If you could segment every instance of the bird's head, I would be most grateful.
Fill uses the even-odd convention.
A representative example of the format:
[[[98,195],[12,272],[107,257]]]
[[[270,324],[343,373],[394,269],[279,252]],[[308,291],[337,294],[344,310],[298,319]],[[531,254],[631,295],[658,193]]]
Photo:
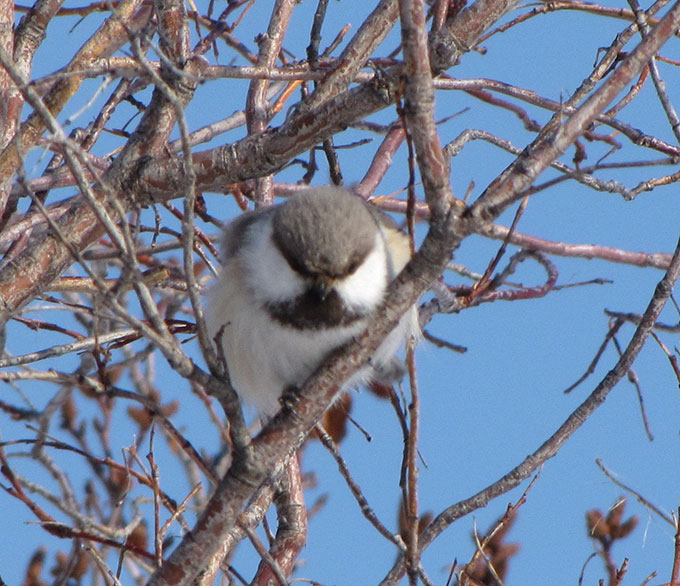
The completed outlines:
[[[326,187],[309,189],[292,197],[273,211],[271,237],[275,250],[284,260],[286,273],[282,270],[271,278],[280,280],[283,289],[292,289],[287,285],[292,282],[298,283],[296,294],[287,294],[276,300],[276,304],[268,303],[279,321],[287,315],[308,327],[317,321],[320,327],[338,325],[350,322],[369,313],[382,301],[389,279],[389,260],[384,237],[373,214],[361,199],[342,189]]]

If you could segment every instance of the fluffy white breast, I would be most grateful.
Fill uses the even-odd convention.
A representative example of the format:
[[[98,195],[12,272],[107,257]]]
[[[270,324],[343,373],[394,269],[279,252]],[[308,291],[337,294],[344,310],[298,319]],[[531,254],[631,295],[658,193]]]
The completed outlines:
[[[274,320],[243,284],[242,265],[237,259],[225,266],[216,284],[209,293],[208,326],[213,336],[223,327],[221,342],[228,366],[232,384],[244,401],[252,405],[262,414],[271,416],[280,408],[279,398],[286,387],[299,386],[309,377],[331,351],[347,342],[366,326],[365,320],[360,320],[347,327],[305,331],[282,325]]]

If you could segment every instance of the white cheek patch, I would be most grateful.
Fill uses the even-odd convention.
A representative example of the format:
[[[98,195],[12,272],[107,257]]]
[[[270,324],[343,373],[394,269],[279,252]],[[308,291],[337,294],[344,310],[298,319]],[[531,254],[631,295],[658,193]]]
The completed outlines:
[[[272,237],[272,224],[269,220],[265,222],[254,223],[246,234],[247,241],[241,250],[244,260],[247,281],[255,299],[259,302],[264,303],[290,300],[300,295],[305,291],[306,285],[302,278],[293,271],[274,243]]]
[[[353,274],[336,282],[335,287],[343,301],[350,306],[367,310],[371,310],[381,303],[388,283],[388,261],[384,243],[381,235],[377,234],[373,248],[364,261]]]

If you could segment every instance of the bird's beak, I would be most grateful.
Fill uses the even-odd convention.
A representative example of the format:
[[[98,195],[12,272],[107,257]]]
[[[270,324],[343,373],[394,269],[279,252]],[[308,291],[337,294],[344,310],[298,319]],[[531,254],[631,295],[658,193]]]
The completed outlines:
[[[315,278],[311,288],[312,293],[321,301],[325,301],[327,297],[333,289],[334,283],[334,279],[326,276],[319,276]]]

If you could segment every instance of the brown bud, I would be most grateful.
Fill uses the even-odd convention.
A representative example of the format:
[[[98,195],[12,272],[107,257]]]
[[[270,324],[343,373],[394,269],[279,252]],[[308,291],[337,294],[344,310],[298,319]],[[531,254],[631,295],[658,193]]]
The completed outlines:
[[[90,561],[90,557],[85,549],[80,549],[77,554],[78,558],[76,563],[72,569],[70,576],[71,577],[77,580],[81,579],[85,574],[89,567]]]
[[[54,576],[58,576],[62,575],[65,571],[67,567],[69,559],[68,554],[62,551],[56,552],[55,560],[55,564],[51,570],[51,574]]]
[[[46,547],[39,547],[32,556],[27,567],[24,581],[22,586],[44,586],[45,582],[42,581],[41,576],[46,554]]]
[[[77,407],[72,393],[69,393],[61,408],[61,425],[62,429],[71,430],[76,430],[76,420],[78,413]]]
[[[120,378],[125,371],[125,366],[122,364],[118,364],[107,367],[105,371],[106,382],[110,385],[115,384]]]
[[[84,549],[80,549],[76,554],[76,558],[75,563],[67,553],[63,552],[58,552],[56,555],[56,562],[54,567],[52,568],[51,573],[54,576],[63,576],[66,570],[70,568],[68,575],[69,578],[73,578],[77,580],[83,577],[87,571],[89,564],[89,556]]]
[[[150,387],[148,390],[148,395],[150,400],[156,405],[160,405],[161,401],[161,395],[159,391],[156,387]]]
[[[621,497],[611,508],[607,516],[607,521],[610,527],[612,528],[617,526],[621,523],[624,512],[625,512],[626,500]]]
[[[118,494],[121,494],[128,491],[133,481],[132,477],[130,476],[125,468],[117,467],[112,467],[110,470],[110,482],[113,488],[114,487]]]
[[[613,537],[621,539],[627,537],[634,530],[637,525],[638,521],[638,516],[633,516],[625,522],[616,528],[615,536],[614,534]]]
[[[142,550],[146,550],[148,543],[148,530],[146,525],[143,521],[138,524],[128,536],[126,540],[126,545],[131,547],[135,547]]]
[[[594,539],[603,540],[610,534],[610,528],[602,513],[596,509],[586,512],[586,521],[589,535]]]
[[[347,431],[348,414],[351,410],[352,400],[352,396],[348,393],[344,393],[325,413],[322,420],[322,424],[324,428],[336,444],[340,443],[346,435]]]
[[[418,533],[420,536],[430,523],[434,517],[433,513],[428,511],[421,515],[418,524]]]
[[[139,407],[129,406],[127,409],[127,414],[134,422],[138,424],[142,432],[147,430],[151,425],[153,419],[151,414],[148,409],[143,407]]]
[[[164,417],[168,418],[175,414],[179,410],[180,404],[178,400],[175,400],[166,404],[161,407],[161,413]]]
[[[408,527],[405,507],[402,499],[399,506],[398,517],[399,533],[405,540]],[[433,514],[428,511],[421,515],[418,521],[418,535],[420,535],[429,524],[433,518]]]

